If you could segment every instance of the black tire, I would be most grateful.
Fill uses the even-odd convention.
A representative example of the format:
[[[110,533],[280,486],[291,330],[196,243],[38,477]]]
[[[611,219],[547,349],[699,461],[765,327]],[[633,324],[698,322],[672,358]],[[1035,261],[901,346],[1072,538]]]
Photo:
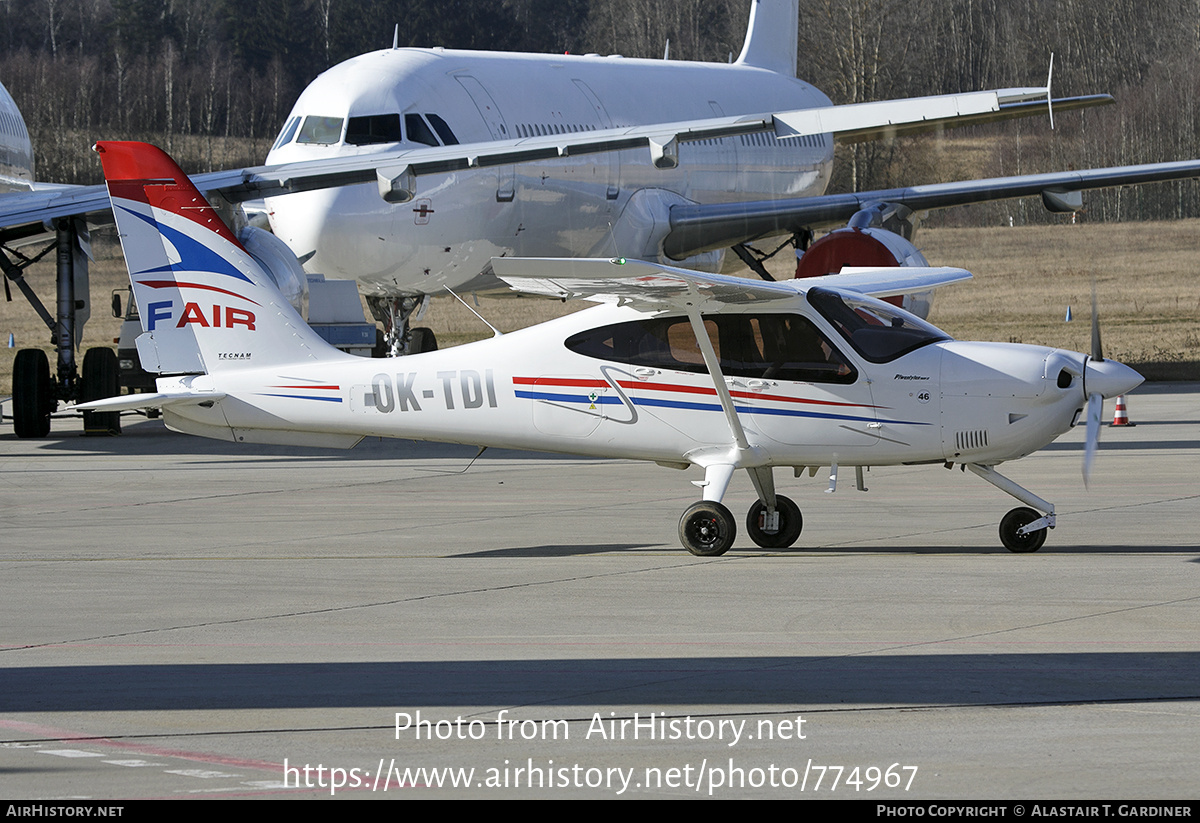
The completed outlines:
[[[14,431],[19,438],[39,438],[47,436],[50,431],[50,417],[56,406],[49,370],[48,358],[44,352],[38,349],[23,349],[18,352],[14,362],[13,376],[14,398]]]
[[[110,348],[98,347],[89,349],[84,356],[79,392],[79,402],[86,402],[118,396],[120,392],[120,380],[118,359],[115,352]],[[121,433],[120,412],[103,412],[83,411],[84,433],[88,435],[115,435]]]
[[[723,555],[731,548],[736,537],[736,523],[730,511],[720,503],[707,501],[699,501],[688,508],[682,515],[679,525],[679,537],[682,544],[692,555],[704,557],[713,557]]]
[[[774,532],[765,531],[761,526],[762,520],[766,513],[766,505],[761,501],[755,501],[747,513],[746,526],[749,535],[756,545],[768,549],[787,548],[794,544],[801,534],[803,522],[799,507],[790,499],[781,495],[776,495],[776,504],[780,519],[780,528]]]
[[[438,348],[436,337],[433,331],[426,327],[411,328],[408,354],[415,354],[436,351]]]
[[[1008,512],[1001,521],[999,528],[999,532],[1002,543],[1010,551],[1016,553],[1030,553],[1038,551],[1045,542],[1047,535],[1047,529],[1043,528],[1023,536],[1018,534],[1018,529],[1041,518],[1040,514],[1034,510],[1026,507],[1018,507]]]

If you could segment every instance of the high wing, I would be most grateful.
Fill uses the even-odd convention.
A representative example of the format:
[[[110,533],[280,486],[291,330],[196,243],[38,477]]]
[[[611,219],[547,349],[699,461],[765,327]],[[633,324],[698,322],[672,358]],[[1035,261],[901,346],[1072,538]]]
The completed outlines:
[[[670,168],[677,164],[680,143],[759,133],[771,133],[780,138],[831,133],[841,142],[854,142],[884,135],[893,136],[1041,114],[1047,110],[1047,89],[1016,88],[960,94],[825,107],[772,114],[735,116],[441,147],[427,147],[278,165],[229,170],[191,176],[192,181],[204,195],[236,202],[324,188],[376,182],[385,201],[403,203],[415,195],[416,178],[424,175],[631,149],[648,149],[657,167]],[[104,214],[109,211],[108,195],[102,185],[0,195],[0,243],[42,233],[46,223],[60,217]],[[1112,103],[1108,94],[1053,100],[1053,108],[1060,111]]]
[[[927,290],[972,278],[967,270],[947,267],[862,269],[800,281],[768,282],[717,274],[704,273],[637,260],[576,258],[492,258],[493,272],[517,292],[564,299],[588,299],[600,302],[617,302],[643,309],[702,307],[708,304],[741,305],[792,299],[812,286],[831,286],[877,297],[885,297]]]
[[[1079,208],[1078,200],[1073,205],[1063,196],[1088,190],[1200,177],[1200,160],[1185,161],[977,180],[801,198],[752,201],[707,205],[674,205],[670,211],[671,228],[664,241],[663,250],[671,259],[682,259],[698,253],[764,237],[793,233],[802,229],[843,223],[861,210],[884,203],[902,205],[915,212],[999,200],[1041,195],[1047,208],[1053,211],[1071,211]]]

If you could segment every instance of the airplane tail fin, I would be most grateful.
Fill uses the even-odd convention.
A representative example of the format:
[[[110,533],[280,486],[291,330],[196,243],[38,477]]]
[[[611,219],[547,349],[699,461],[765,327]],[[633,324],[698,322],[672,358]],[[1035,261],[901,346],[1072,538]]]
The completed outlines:
[[[144,368],[164,374],[196,374],[301,362],[344,356],[314,333],[278,290],[271,272],[254,259],[168,154],[149,144],[128,142],[100,142],[95,147],[101,159],[144,333],[136,341]]]
[[[796,77],[799,10],[799,0],[752,0],[750,20],[743,48],[735,63],[765,69],[792,77]]]

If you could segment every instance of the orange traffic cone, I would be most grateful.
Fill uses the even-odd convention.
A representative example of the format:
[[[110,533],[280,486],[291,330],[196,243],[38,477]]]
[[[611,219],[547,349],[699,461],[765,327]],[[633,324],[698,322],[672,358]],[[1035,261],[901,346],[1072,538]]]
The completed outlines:
[[[1129,421],[1124,395],[1120,395],[1116,400],[1116,407],[1112,426],[1132,426],[1136,425]]]

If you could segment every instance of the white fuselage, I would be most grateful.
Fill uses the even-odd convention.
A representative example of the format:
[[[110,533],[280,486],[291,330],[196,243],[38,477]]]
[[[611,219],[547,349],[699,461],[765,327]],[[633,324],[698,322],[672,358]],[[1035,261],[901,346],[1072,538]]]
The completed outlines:
[[[0,191],[19,190],[29,191],[33,180],[33,153],[30,139],[25,123],[15,102],[6,89],[0,84]]]
[[[675,169],[654,168],[647,151],[622,151],[421,177],[413,201],[388,205],[371,184],[275,197],[267,202],[273,230],[302,258],[315,251],[305,268],[331,276],[357,279],[365,293],[390,296],[439,292],[443,286],[472,288],[492,257],[613,256],[659,259],[670,204],[820,195],[828,183],[833,153],[830,135],[784,139],[755,135],[684,143]],[[748,66],[584,56],[399,49],[364,54],[330,69],[315,80],[299,98],[267,162],[271,164],[337,157],[449,142],[442,124],[463,144],[829,105],[828,98],[810,85],[792,77]],[[402,136],[401,141],[366,142],[361,135],[394,114],[404,134],[374,132],[373,141]],[[719,270],[723,255],[715,253],[686,261],[692,268]]]
[[[226,395],[209,409],[198,405],[165,408],[167,424],[181,431],[240,442],[299,442],[348,447],[364,436],[384,436],[656,461],[673,464],[733,462],[730,430],[709,375],[702,370],[665,369],[631,350],[630,357],[608,360],[582,353],[566,342],[597,327],[644,322],[648,315],[626,308],[603,306],[490,340],[404,358],[366,360],[327,351],[322,362],[240,370],[182,380]],[[779,379],[767,369],[761,377],[725,376],[754,455],[735,458],[740,466],[889,465],[948,461],[994,464],[1036,451],[1067,430],[1084,402],[1080,378],[1087,358],[1079,354],[1035,346],[951,341],[931,342],[886,363],[871,363],[859,356],[831,325],[798,299],[792,313],[805,315],[840,352],[854,377],[849,383]],[[690,348],[685,320],[671,340]],[[1066,386],[1056,381],[1064,369],[1073,375]],[[320,433],[320,438],[299,436],[303,432]]]

